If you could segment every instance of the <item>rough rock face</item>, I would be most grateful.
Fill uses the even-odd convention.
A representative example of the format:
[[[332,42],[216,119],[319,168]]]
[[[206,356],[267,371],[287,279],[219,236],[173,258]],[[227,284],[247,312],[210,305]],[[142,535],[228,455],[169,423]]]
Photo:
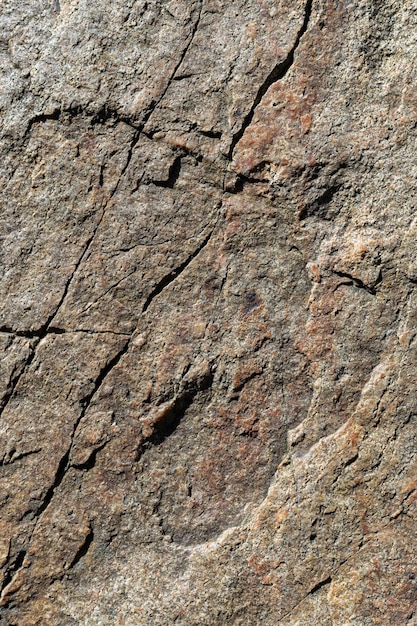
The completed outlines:
[[[417,158],[417,0],[94,0],[3,1],[0,11],[1,194],[0,360],[0,561],[2,581],[1,625],[174,625],[360,626],[417,624],[416,511],[417,481],[417,242],[416,196]]]

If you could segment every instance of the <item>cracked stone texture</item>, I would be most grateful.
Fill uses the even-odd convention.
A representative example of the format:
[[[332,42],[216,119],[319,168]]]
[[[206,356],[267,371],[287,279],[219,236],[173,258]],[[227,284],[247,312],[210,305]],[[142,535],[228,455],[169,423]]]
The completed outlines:
[[[417,624],[417,560],[415,554],[417,483],[417,222],[415,217],[417,164],[417,0],[149,0],[4,1],[0,9],[0,179],[1,183],[0,366],[0,623],[6,626],[177,625],[357,626]]]

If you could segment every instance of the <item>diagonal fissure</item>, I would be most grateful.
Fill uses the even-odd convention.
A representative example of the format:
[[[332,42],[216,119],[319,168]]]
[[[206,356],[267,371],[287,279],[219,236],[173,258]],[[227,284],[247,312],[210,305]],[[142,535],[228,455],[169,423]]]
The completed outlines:
[[[11,382],[10,386],[8,390],[4,396],[0,404],[0,418],[11,400],[18,385],[22,377],[29,367],[35,357],[36,351],[40,341],[40,339],[32,346],[31,351],[24,365],[19,373]]]
[[[252,121],[257,107],[266,93],[273,84],[283,79],[293,65],[295,53],[303,36],[307,30],[309,23],[312,11],[313,0],[307,0],[304,10],[304,17],[302,25],[298,33],[293,46],[284,61],[278,63],[271,71],[259,88],[252,105],[249,111],[245,117],[240,128],[233,136],[227,157],[230,162],[232,159],[235,148],[242,138],[246,130]]]
[[[188,42],[181,53],[179,60],[175,66],[167,83],[161,94],[159,96],[156,101],[152,102],[146,115],[145,116],[141,125],[141,130],[143,129],[156,109],[163,99],[172,83],[175,79],[176,75],[184,60],[189,50],[197,32],[200,23],[203,5],[203,0],[200,0],[197,16]]]
[[[157,297],[175,280],[179,277],[195,258],[199,255],[209,242],[213,234],[215,227],[213,228],[194,251],[178,266],[167,274],[158,282],[150,293],[145,302],[142,309],[142,313],[146,312],[156,297]]]
[[[38,519],[33,528],[27,543],[28,547],[43,514],[49,506],[53,498],[55,493],[62,483],[70,466],[70,458],[76,433],[79,425],[82,419],[85,415],[94,397],[100,388],[104,380],[119,362],[128,349],[131,337],[130,335],[117,353],[102,369],[96,379],[93,388],[89,394],[81,401],[82,409],[73,427],[69,445],[65,453],[61,458],[58,465],[52,485],[50,486],[40,504],[34,513],[34,517]],[[1,605],[7,605],[9,601],[7,594],[7,587],[13,580],[16,575],[24,566],[24,559],[28,550],[23,550],[15,560],[14,566],[9,569],[9,573],[4,582],[1,590],[2,594]]]
[[[6,569],[1,587],[0,592],[1,594],[12,581],[17,572],[22,568],[23,562],[26,555],[26,551],[22,549],[16,556],[8,565]]]

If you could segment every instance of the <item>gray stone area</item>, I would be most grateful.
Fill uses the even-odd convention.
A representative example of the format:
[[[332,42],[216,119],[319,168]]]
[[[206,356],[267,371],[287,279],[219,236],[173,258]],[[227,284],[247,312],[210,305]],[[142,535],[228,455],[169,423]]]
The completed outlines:
[[[0,10],[0,255],[0,624],[7,626],[225,626],[360,626],[417,624],[417,560],[415,554],[417,478],[417,232],[416,209],[417,147],[417,2],[413,0],[199,0],[53,0],[4,0]]]

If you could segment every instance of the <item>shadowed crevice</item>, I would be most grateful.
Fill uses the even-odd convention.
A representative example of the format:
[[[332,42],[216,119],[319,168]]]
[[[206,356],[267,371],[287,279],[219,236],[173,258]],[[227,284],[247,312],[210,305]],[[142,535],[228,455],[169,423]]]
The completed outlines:
[[[309,595],[311,595],[317,593],[319,590],[328,585],[331,584],[332,580],[333,579],[329,576],[324,580],[318,583],[310,590]]]
[[[171,165],[169,171],[167,180],[156,180],[152,181],[154,185],[160,187],[173,189],[175,184],[179,177],[181,169],[181,162],[182,158],[181,156],[177,156]]]
[[[303,207],[300,211],[298,217],[299,221],[303,221],[309,217],[316,216],[322,219],[326,219],[325,208],[333,199],[333,198],[338,192],[342,186],[341,184],[335,184],[326,189],[318,198],[311,203]]]
[[[16,451],[15,449],[11,450],[7,456],[10,458],[3,458],[0,462],[0,467],[11,465],[23,459],[28,457],[39,453],[43,448],[36,448],[36,449],[23,452],[19,453],[15,456]]]
[[[154,426],[153,434],[147,438],[142,448],[145,449],[151,445],[160,445],[169,437],[173,434],[185,416],[186,412],[193,403],[195,398],[198,393],[206,391],[212,387],[214,376],[210,370],[202,379],[195,381],[189,386],[185,388],[181,394],[176,398],[170,410],[165,412],[163,419],[159,420]]]
[[[84,540],[84,541],[74,556],[74,557],[67,569],[71,569],[84,557],[85,557],[91,545],[94,540],[94,532],[91,524],[89,527],[89,531]]]
[[[376,286],[382,282],[382,275],[380,271],[378,278],[372,285],[368,285],[364,283],[361,279],[357,278],[346,272],[344,272],[333,270],[333,273],[339,277],[347,279],[349,282],[344,284],[349,284],[353,285],[358,288],[364,290],[368,293],[374,296],[376,295]]]
[[[26,555],[26,551],[22,549],[17,555],[14,560],[10,562],[6,570],[0,592],[1,593],[4,591],[13,579],[15,575],[21,568],[23,564],[24,559]]]

